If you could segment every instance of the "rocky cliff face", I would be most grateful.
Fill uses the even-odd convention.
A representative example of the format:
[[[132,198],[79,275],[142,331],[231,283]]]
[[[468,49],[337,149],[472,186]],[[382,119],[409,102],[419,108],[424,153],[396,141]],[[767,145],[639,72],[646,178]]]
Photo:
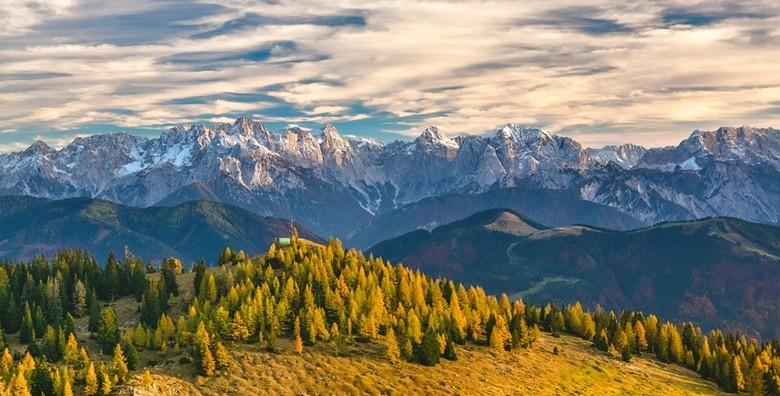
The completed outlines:
[[[299,219],[320,235],[346,235],[375,216],[427,198],[451,194],[478,193],[508,187],[540,188],[576,191],[582,199],[613,207],[645,223],[723,214],[763,222],[780,222],[780,134],[775,129],[723,128],[713,132],[696,132],[676,147],[649,150],[629,145],[586,151],[576,141],[537,129],[508,125],[491,135],[449,137],[433,126],[424,130],[416,140],[383,144],[375,141],[343,138],[332,124],[317,133],[296,126],[272,133],[261,123],[243,117],[230,124],[176,126],[153,140],[124,134],[100,135],[77,139],[58,151],[39,141],[25,151],[0,155],[0,191],[50,198],[95,197],[135,206],[172,204],[197,199],[216,200],[244,207],[261,214]]]

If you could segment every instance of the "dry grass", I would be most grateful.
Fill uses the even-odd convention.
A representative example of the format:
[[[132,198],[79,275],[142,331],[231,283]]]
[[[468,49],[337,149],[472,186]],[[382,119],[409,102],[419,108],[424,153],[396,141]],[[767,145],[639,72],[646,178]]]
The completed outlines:
[[[466,395],[712,395],[721,394],[714,385],[698,378],[696,374],[676,366],[666,365],[652,359],[638,358],[626,363],[596,351],[587,342],[571,337],[553,338],[545,335],[532,349],[499,354],[479,346],[458,347],[459,361],[445,361],[433,368],[409,363],[392,365],[382,357],[382,346],[378,344],[354,344],[350,356],[336,356],[332,346],[324,345],[306,349],[302,355],[293,354],[290,343],[282,343],[280,353],[270,353],[255,345],[231,346],[232,370],[226,376],[210,378],[195,376],[193,366],[174,363],[154,369],[155,389],[151,394],[170,395],[366,395],[408,395],[412,394],[443,395],[461,394]],[[562,351],[558,356],[551,352],[555,345]]]
[[[588,342],[572,337],[554,338],[545,334],[531,349],[497,354],[485,347],[469,345],[457,347],[459,361],[444,361],[434,368],[410,363],[391,364],[385,359],[381,342],[364,344],[354,343],[349,347],[348,356],[337,356],[334,345],[322,344],[305,349],[302,355],[295,354],[289,340],[280,340],[279,353],[271,353],[257,345],[230,345],[232,368],[225,376],[208,378],[197,376],[193,364],[180,364],[179,359],[185,352],[170,352],[166,357],[152,351],[141,352],[141,366],[154,360],[156,366],[150,369],[155,382],[150,386],[141,383],[138,375],[131,385],[118,390],[120,395],[357,395],[453,395],[722,395],[713,384],[699,378],[695,372],[647,358],[635,358],[630,364],[597,351]],[[134,326],[138,319],[138,304],[131,297],[118,300],[112,304],[122,327]],[[180,296],[172,301],[171,310],[174,318],[185,311],[193,292],[193,273],[179,276]],[[77,336],[88,348],[93,358],[101,358],[96,342],[88,338],[87,318],[77,319]],[[8,338],[14,350],[21,351],[25,347],[18,342],[18,334]],[[559,355],[551,353],[555,346],[561,351]],[[224,271],[220,268],[209,271]]]

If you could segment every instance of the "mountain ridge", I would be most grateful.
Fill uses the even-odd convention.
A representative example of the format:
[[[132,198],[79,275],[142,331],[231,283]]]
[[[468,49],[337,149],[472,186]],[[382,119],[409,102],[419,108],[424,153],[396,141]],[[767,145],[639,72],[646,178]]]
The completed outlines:
[[[40,141],[23,151],[0,155],[0,192],[58,199],[87,196],[139,207],[174,204],[205,198],[238,206],[264,216],[303,219],[316,234],[345,237],[375,218],[426,199],[454,194],[478,194],[515,187],[569,191],[582,200],[614,208],[644,225],[669,220],[681,220],[712,216],[731,216],[753,221],[780,223],[780,132],[770,128],[721,128],[712,132],[696,131],[676,147],[645,149],[635,145],[586,150],[573,139],[552,134],[540,129],[508,124],[490,135],[449,137],[436,127],[426,128],[415,140],[386,143],[341,137],[335,127],[328,123],[320,133],[293,126],[272,133],[263,123],[243,117],[230,124],[200,125],[181,124],[152,139],[123,134],[97,135],[76,139],[58,151]]]
[[[277,236],[289,235],[290,221],[285,219],[264,218],[242,209],[215,202],[202,201],[187,203],[172,207],[139,208],[127,207],[107,201],[82,198],[55,201],[25,197],[0,196],[0,256],[4,258],[28,259],[37,254],[48,254],[64,248],[87,249],[103,258],[111,251],[121,256],[126,245],[134,254],[154,260],[175,256],[180,257],[187,262],[194,262],[202,258],[209,259],[213,252],[222,249],[215,246],[231,246],[251,254],[265,250]],[[305,238],[317,241],[322,240],[298,224],[299,231]]]
[[[436,276],[449,276],[463,282],[482,284],[491,292],[505,292],[534,301],[579,301],[592,305],[599,304],[611,309],[627,307],[658,312],[675,320],[694,320],[708,327],[734,328],[769,337],[777,337],[780,332],[780,322],[771,318],[780,297],[773,286],[780,268],[780,227],[748,222],[740,219],[723,217],[663,223],[635,230],[617,231],[584,226],[573,226],[543,229],[525,236],[518,236],[487,229],[483,220],[496,215],[494,210],[490,215],[480,214],[431,230],[418,230],[378,244],[367,250],[375,255],[398,261]]]

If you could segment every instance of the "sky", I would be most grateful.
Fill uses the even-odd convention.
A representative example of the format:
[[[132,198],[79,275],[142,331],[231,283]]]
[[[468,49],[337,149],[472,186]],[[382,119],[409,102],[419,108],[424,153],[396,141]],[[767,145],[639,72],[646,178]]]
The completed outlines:
[[[38,138],[58,148],[78,136],[123,131],[153,137],[174,124],[228,122],[247,115],[276,129],[292,124],[317,128],[330,121],[343,133],[387,140],[412,138],[428,125],[437,125],[446,135],[487,134],[508,123],[539,127],[576,139],[585,146],[628,143],[656,146],[676,144],[696,129],[714,129],[721,126],[780,126],[780,3],[776,0],[718,1],[637,0],[628,2],[602,1],[481,1],[203,0],[0,0],[0,152],[21,150]]]

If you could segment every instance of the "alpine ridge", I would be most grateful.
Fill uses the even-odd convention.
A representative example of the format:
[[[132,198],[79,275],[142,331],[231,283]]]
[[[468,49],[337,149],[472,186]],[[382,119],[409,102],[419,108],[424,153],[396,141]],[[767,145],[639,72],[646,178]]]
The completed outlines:
[[[40,140],[24,151],[0,155],[0,193],[59,199],[78,197],[98,198],[135,207],[163,206],[196,200],[213,200],[245,208],[261,215],[299,219],[316,234],[346,238],[373,219],[424,199],[461,194],[478,194],[510,188],[568,191],[580,200],[612,208],[635,220],[637,225],[714,216],[729,216],[766,223],[780,223],[780,134],[777,130],[746,127],[723,128],[710,132],[697,131],[676,147],[646,149],[631,145],[586,149],[573,139],[551,134],[543,130],[510,124],[487,136],[448,136],[436,127],[426,128],[415,140],[384,143],[368,139],[343,138],[330,123],[317,132],[293,126],[272,133],[264,124],[242,116],[233,123],[180,125],[153,139],[121,133],[78,138],[58,151]],[[591,225],[608,226],[610,221],[597,219]],[[393,235],[379,235],[377,241]]]

